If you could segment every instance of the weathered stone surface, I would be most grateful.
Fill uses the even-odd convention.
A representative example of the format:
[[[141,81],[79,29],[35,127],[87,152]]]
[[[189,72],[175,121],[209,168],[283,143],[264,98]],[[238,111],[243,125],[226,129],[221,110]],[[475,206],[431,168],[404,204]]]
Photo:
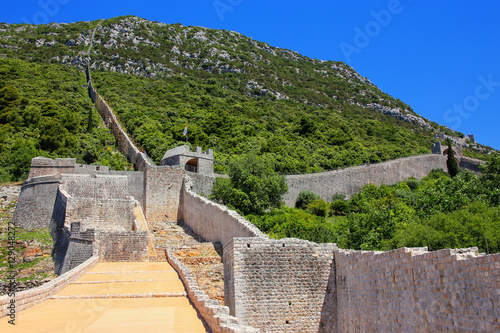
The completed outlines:
[[[196,194],[190,189],[192,185],[190,180],[187,176],[183,187],[181,205],[183,222],[195,232],[206,240],[212,242],[219,242],[224,246],[230,242],[235,237],[258,237],[267,238],[268,236],[262,233],[257,227],[240,215],[224,206],[215,203],[207,199]]]
[[[181,166],[162,166],[160,167],[147,167],[144,174],[144,208],[147,220],[153,220],[176,221],[182,219],[179,207],[181,189],[185,171]]]
[[[254,237],[252,238],[235,238],[224,247],[224,272],[226,305],[229,306],[231,315],[238,317],[245,324],[261,329],[266,332],[318,332],[320,328],[322,309],[324,305],[325,295],[329,293],[328,286],[330,271],[333,263],[335,244],[319,244],[297,239],[287,239],[273,240]]]
[[[313,174],[297,175],[291,175],[286,177],[289,190],[285,195],[284,199],[287,206],[293,207],[300,191],[305,190],[313,191],[326,201],[331,201],[334,193],[341,193],[350,196],[360,191],[364,185],[371,183],[376,185],[385,184],[391,184],[413,177],[420,179],[425,176],[433,169],[442,169],[447,170],[446,165],[446,158],[439,155],[430,154],[404,158],[376,164],[353,167],[344,169]]]

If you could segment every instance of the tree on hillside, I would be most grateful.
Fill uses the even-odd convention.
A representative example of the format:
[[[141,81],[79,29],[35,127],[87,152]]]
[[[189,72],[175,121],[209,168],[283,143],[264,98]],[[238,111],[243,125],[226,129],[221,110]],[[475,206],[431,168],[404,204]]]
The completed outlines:
[[[276,174],[273,162],[264,158],[251,154],[239,159],[229,162],[229,179],[225,178],[216,178],[210,198],[236,209],[245,215],[252,214],[263,215],[268,208],[278,208],[283,205],[282,197],[288,190],[285,178],[286,177]]]
[[[496,153],[493,153],[488,161],[485,165],[480,167],[483,173],[480,179],[484,189],[488,191],[493,205],[500,205],[500,154]]]
[[[299,193],[295,203],[295,207],[301,209],[305,210],[309,204],[315,200],[321,198],[317,194],[311,191],[305,190],[304,190]]]
[[[455,177],[458,173],[459,170],[458,163],[455,157],[455,154],[452,148],[452,144],[451,140],[447,139],[448,147],[448,158],[446,164],[447,162],[448,173],[449,173],[451,177]]]

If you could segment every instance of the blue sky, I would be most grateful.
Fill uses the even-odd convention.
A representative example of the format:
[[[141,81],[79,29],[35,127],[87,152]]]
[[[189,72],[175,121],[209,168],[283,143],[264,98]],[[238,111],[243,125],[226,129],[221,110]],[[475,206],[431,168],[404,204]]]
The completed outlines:
[[[196,0],[126,1],[32,0],[4,3],[0,16],[0,22],[21,23],[73,22],[127,15],[136,15],[150,20],[219,29],[234,30],[270,45],[293,50],[312,58],[346,62],[362,75],[367,77],[382,90],[412,106],[415,111],[426,118],[464,133],[474,133],[478,142],[500,149],[500,22],[500,2],[492,0],[474,2],[467,0],[445,1],[405,0],[331,1]]]

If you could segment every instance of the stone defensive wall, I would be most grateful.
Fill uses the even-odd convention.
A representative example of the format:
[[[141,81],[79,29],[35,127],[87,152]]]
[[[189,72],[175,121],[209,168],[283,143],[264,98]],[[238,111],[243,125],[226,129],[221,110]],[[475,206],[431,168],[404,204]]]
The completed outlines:
[[[293,207],[300,191],[305,190],[311,191],[319,195],[323,199],[330,202],[334,193],[341,193],[350,196],[360,191],[364,185],[371,183],[377,185],[386,184],[390,184],[413,177],[420,179],[427,175],[432,169],[440,169],[447,170],[446,161],[446,157],[435,154],[429,154],[397,159],[381,163],[347,168],[345,169],[312,174],[296,175],[292,175],[286,176],[289,191],[285,195],[284,199],[287,206]]]
[[[459,166],[463,169],[470,170],[477,173],[481,173],[481,169],[479,167],[480,165],[484,165],[485,163],[484,161],[467,157],[466,156],[462,156],[461,158],[460,156]]]
[[[62,274],[79,265],[93,255],[99,255],[101,261],[146,261],[149,257],[150,239],[149,230],[140,224],[137,210],[142,210],[140,204],[126,193],[128,184],[126,176],[72,175],[62,175],[62,180],[56,195],[50,226],[52,236],[54,240],[53,256],[56,274]]]
[[[135,202],[127,193],[128,184],[126,176],[80,175],[62,175],[61,189],[65,191],[69,196],[67,202],[65,226],[69,228],[73,222],[81,222],[82,226],[82,230],[91,228],[103,231],[131,231],[134,221],[134,212]]]
[[[193,230],[193,232],[210,242],[220,242],[224,247],[236,237],[257,237],[266,239],[269,237],[261,232],[256,226],[234,211],[224,206],[215,203],[193,192],[191,189],[192,184],[190,179],[186,176],[182,189],[180,206],[182,210],[183,222]]]
[[[180,208],[180,201],[182,184],[186,171],[180,166],[159,166],[155,167],[147,167],[144,172],[144,200],[143,204],[144,210],[147,220],[153,221],[157,220],[166,221],[177,221],[182,220],[182,211]]]
[[[166,252],[167,260],[178,273],[186,289],[189,298],[200,314],[213,332],[228,333],[257,333],[261,331],[249,326],[243,325],[239,319],[229,314],[229,307],[222,305],[217,301],[210,299],[207,295],[199,286],[196,280],[182,262],[176,258],[171,250],[167,248]]]
[[[18,312],[24,310],[40,303],[46,300],[85,274],[89,270],[99,263],[99,259],[98,256],[92,256],[82,264],[51,281],[38,287],[20,292],[15,294],[16,307],[15,311]],[[11,310],[8,308],[11,298],[6,295],[0,297],[0,318],[11,315]]]

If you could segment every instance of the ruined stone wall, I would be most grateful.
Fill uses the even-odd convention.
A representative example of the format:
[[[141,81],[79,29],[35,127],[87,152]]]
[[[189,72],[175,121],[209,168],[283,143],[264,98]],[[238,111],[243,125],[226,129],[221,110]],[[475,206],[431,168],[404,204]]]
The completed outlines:
[[[159,167],[147,167],[144,176],[144,211],[148,220],[173,221],[177,221],[182,219],[180,212],[180,200],[182,183],[185,175],[185,170],[179,166],[163,166]]]
[[[405,248],[381,253],[335,250],[336,284],[328,287],[337,290],[336,294],[337,324],[328,326],[326,332],[443,332],[447,331],[468,332],[500,332],[499,320],[500,316],[500,254],[484,256],[476,256],[470,253],[447,249],[433,252],[417,251]],[[322,311],[325,318],[332,315],[332,311]]]
[[[193,232],[210,242],[219,242],[224,246],[230,242],[235,237],[255,237],[268,238],[268,236],[262,233],[257,227],[240,215],[224,206],[215,203],[205,198],[198,195],[191,190],[191,181],[187,176],[182,191],[182,196],[181,205],[183,222],[193,230]]]
[[[148,231],[130,231],[128,232],[98,232],[98,243],[96,244],[101,261],[109,261],[113,262],[120,261],[144,261],[148,260]]]
[[[265,332],[317,332],[326,325],[321,321],[321,315],[327,293],[332,293],[328,286],[334,255],[335,244],[319,244],[297,239],[288,239],[274,240],[253,237],[255,238],[235,238],[224,247],[224,261],[225,301],[230,310],[231,315],[238,317],[245,324],[260,329]]]
[[[326,201],[331,201],[333,194],[339,192],[350,196],[360,191],[364,185],[371,183],[376,185],[385,184],[391,184],[412,177],[419,179],[425,176],[433,169],[442,169],[447,170],[445,157],[438,155],[430,154],[398,159],[382,163],[355,167],[339,170],[312,174],[287,176],[286,178],[289,190],[284,198],[286,205],[291,207],[295,205],[295,201],[300,191],[305,190],[313,191]]]
[[[22,188],[16,208],[13,215],[13,223],[17,226],[27,229],[38,228],[48,228],[50,224],[51,218],[59,184],[59,179],[55,176],[45,176],[35,177],[23,182]]]

